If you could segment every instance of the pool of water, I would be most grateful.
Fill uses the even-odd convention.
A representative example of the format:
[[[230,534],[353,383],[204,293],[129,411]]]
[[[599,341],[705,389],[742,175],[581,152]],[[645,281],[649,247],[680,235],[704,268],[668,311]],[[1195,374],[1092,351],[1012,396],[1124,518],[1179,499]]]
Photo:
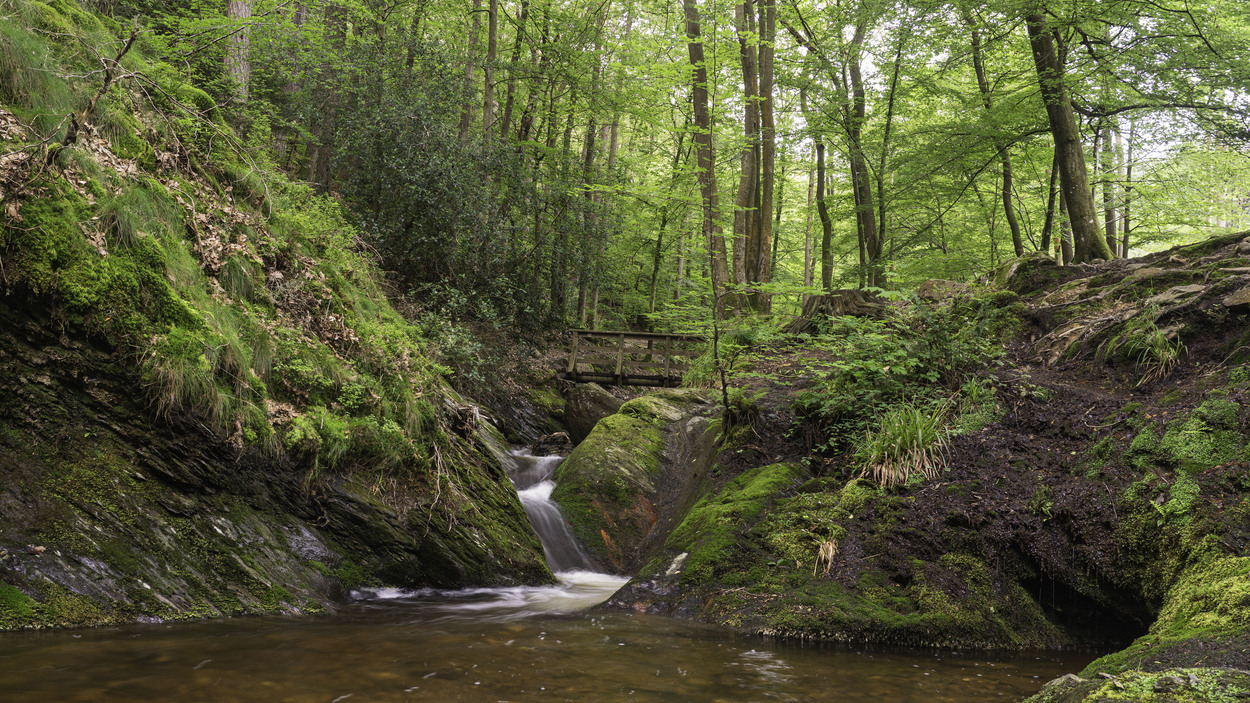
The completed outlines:
[[[647,616],[598,612],[584,608],[605,598],[622,583],[619,578],[584,572],[563,573],[560,586],[408,592],[387,590],[364,592],[340,614],[320,618],[244,618],[196,623],[141,625],[83,631],[0,634],[0,699],[7,703],[69,701],[200,701],[361,703],[365,701],[578,701],[722,701],[726,702],[811,701],[969,702],[1015,700],[1030,694],[1051,678],[1083,667],[1094,654],[1039,653],[998,657],[974,652],[912,652],[800,646],[745,637],[725,630]]]

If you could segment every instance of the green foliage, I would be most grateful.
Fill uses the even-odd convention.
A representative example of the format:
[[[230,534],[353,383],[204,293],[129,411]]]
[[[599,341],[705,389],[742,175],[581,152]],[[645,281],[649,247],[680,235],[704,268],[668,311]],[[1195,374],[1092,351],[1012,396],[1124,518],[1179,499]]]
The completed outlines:
[[[1187,349],[1174,332],[1159,329],[1154,322],[1155,308],[1149,307],[1129,321],[1118,336],[1110,341],[1100,353],[1105,359],[1132,359],[1141,375],[1137,386],[1167,377],[1177,365]]]
[[[802,392],[795,401],[801,413],[818,421],[831,440],[862,435],[877,418],[905,400],[915,405],[940,401],[946,390],[960,388],[971,375],[1003,354],[997,340],[1012,312],[984,300],[951,307],[935,307],[919,304],[889,320],[876,320],[848,316],[831,320],[824,334],[814,340],[829,353],[829,372],[814,389]],[[983,398],[983,391],[967,389]],[[895,416],[900,423],[905,415]]]
[[[946,433],[945,426],[945,407],[925,408],[903,402],[890,408],[881,415],[879,427],[865,435],[855,448],[855,459],[862,465],[864,475],[870,475],[882,487],[907,484],[917,477],[933,479],[939,475],[946,463],[945,452]]]

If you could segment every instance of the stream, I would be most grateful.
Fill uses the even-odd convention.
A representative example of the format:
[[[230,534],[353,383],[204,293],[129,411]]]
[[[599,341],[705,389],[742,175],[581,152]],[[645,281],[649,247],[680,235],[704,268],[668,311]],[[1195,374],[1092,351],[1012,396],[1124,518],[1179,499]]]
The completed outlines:
[[[335,703],[373,701],[577,701],[733,701],[873,701],[941,703],[1018,700],[1065,672],[1080,670],[1095,654],[1072,652],[990,655],[981,652],[917,651],[805,646],[747,637],[727,630],[643,615],[598,612],[587,609],[609,597],[626,579],[590,571],[589,561],[571,538],[550,498],[558,457],[533,457],[521,451],[513,480],[559,581],[556,585],[454,590],[363,589],[334,617],[240,618],[192,623],[142,624],[77,631],[0,633],[0,699],[7,703],[66,701],[275,701]]]

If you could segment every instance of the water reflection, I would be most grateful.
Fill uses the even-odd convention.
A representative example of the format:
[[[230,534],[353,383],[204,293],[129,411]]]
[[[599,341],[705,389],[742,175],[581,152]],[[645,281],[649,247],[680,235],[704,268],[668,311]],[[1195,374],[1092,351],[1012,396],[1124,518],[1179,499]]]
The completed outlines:
[[[446,616],[435,620],[474,620],[500,622],[546,614],[572,613],[585,610],[605,600],[627,582],[628,578],[588,571],[556,572],[558,583],[553,585],[494,588],[480,588],[446,591],[427,589],[412,591],[388,588],[359,590],[353,593],[354,597],[364,601],[366,609],[403,604],[416,606],[426,613],[444,613]]]
[[[827,701],[967,702],[1017,699],[1035,691],[1048,679],[1083,666],[1093,655],[1044,654],[998,660],[969,654],[879,652],[792,646],[739,637],[723,630],[639,615],[585,613],[559,614],[574,604],[542,587],[434,593],[379,592],[333,617],[300,620],[251,618],[190,624],[141,626],[69,633],[9,633],[0,636],[0,698],[7,702],[84,701],[288,701],[293,702],[374,701],[704,701],[708,702]]]

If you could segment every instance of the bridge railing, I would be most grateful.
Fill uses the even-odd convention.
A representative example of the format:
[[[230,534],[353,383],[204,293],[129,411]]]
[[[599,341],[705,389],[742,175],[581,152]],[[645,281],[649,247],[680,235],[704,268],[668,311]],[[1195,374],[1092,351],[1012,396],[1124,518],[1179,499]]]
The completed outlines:
[[[691,359],[702,355],[704,338],[695,335],[578,330],[574,329],[570,352],[563,377],[576,382],[594,382],[611,385],[638,386],[674,386],[679,385]]]

